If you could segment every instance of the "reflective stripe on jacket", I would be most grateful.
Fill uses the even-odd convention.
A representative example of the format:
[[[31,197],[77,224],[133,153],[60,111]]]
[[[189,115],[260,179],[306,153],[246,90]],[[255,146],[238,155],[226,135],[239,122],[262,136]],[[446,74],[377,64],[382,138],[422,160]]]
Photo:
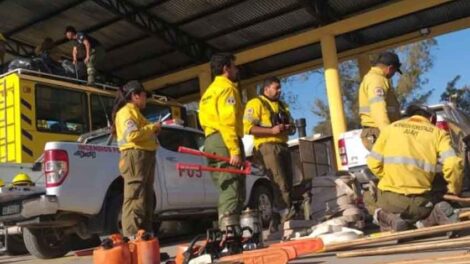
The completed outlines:
[[[241,151],[239,148],[239,138],[243,137],[243,126],[242,119],[243,111],[239,91],[235,84],[227,78],[222,76],[217,76],[204,93],[200,101],[199,108],[199,120],[206,136],[208,136],[218,131],[222,136],[223,140],[231,155],[240,155]]]
[[[380,179],[378,188],[383,191],[389,191],[406,195],[413,194],[421,194],[430,191],[432,186],[436,171],[439,156],[443,165],[442,168],[444,178],[448,184],[448,192],[457,194],[461,192],[463,167],[461,158],[457,156],[451,145],[449,135],[432,124],[425,118],[421,116],[412,116],[412,117],[395,122],[383,129],[367,159],[368,168]]]
[[[266,99],[263,95],[250,100],[246,105],[243,119],[244,129],[244,134],[249,134],[253,126],[267,127],[269,128],[273,126],[271,119],[271,115],[270,111],[266,107],[261,100],[264,100],[271,108],[274,113],[279,113],[279,102]],[[284,133],[274,136],[264,136],[262,137],[254,136],[254,143],[257,150],[261,144],[269,142],[276,143],[287,143],[288,137],[288,133]],[[290,115],[288,108],[284,107],[286,112]]]
[[[364,77],[359,88],[359,114],[362,126],[375,127],[382,129],[389,124],[400,119],[400,106],[393,90],[391,87],[390,80],[386,78],[382,70],[377,67],[372,67],[368,73]]]
[[[117,112],[115,122],[116,126],[117,140],[120,151],[128,149],[139,149],[153,151],[157,148],[156,136],[155,134],[157,127],[156,125],[149,122],[141,113],[137,106],[131,103],[128,103]]]

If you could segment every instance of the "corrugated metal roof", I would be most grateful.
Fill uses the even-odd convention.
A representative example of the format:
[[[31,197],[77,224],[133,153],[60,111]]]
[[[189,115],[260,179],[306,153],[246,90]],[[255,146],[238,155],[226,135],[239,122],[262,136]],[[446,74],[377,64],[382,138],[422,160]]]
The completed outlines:
[[[128,10],[135,9],[133,14],[119,14],[122,10],[111,10],[106,4],[114,1],[92,0],[63,0],[59,1],[41,0],[18,1],[14,0],[2,0],[0,4],[0,33],[10,33],[9,38],[33,46],[37,45],[44,37],[51,37],[60,44],[57,48],[67,57],[71,52],[71,44],[62,40],[65,26],[73,25],[79,30],[87,30],[89,34],[101,42],[107,50],[106,65],[102,66],[101,70],[125,79],[140,79],[167,73],[201,62],[200,58],[194,57],[188,49],[188,44],[171,45],[165,37],[178,35],[177,41],[189,39],[196,42],[205,44],[210,49],[234,52],[289,35],[310,28],[315,28],[394,1],[388,0],[336,0],[314,1],[290,0],[119,0],[121,5],[126,5]],[[337,37],[337,50],[343,51],[396,36],[470,15],[470,0],[455,0],[434,8],[346,34]],[[321,57],[318,43],[256,61],[242,65],[242,77],[247,78]],[[178,97],[190,92],[197,92],[197,82],[190,81],[166,87],[165,92]],[[141,16],[152,19],[152,23],[157,23],[160,27],[153,31],[138,26],[133,19],[141,19]],[[12,56],[7,54],[6,59],[11,60]],[[147,26],[151,22],[144,20]]]

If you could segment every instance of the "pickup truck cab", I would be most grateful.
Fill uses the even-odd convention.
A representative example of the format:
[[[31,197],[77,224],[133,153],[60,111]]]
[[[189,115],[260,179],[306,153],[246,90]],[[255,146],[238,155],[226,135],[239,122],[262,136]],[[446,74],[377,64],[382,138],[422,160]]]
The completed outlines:
[[[12,201],[7,205],[18,210],[4,210],[9,214],[0,216],[0,221],[7,226],[18,225],[22,227],[25,245],[30,253],[40,258],[51,258],[63,256],[69,251],[68,247],[71,236],[77,236],[81,239],[88,239],[97,235],[104,235],[119,231],[121,210],[123,197],[123,180],[118,171],[118,162],[120,154],[116,145],[108,130],[100,130],[81,137],[78,142],[48,142],[45,147],[43,158],[45,193],[22,200]],[[157,221],[153,229],[158,230],[159,221],[169,219],[187,219],[193,217],[216,215],[218,192],[214,185],[208,172],[192,171],[178,171],[175,166],[177,162],[207,164],[207,160],[203,157],[180,153],[176,150],[181,146],[200,150],[204,142],[204,134],[198,130],[175,125],[164,125],[158,137],[160,144],[156,154],[157,162],[154,185],[155,191],[154,210]],[[262,212],[262,217],[265,224],[269,223],[272,206],[272,195],[269,180],[254,168],[253,175],[246,175],[246,199],[245,204],[251,208],[259,208]]]

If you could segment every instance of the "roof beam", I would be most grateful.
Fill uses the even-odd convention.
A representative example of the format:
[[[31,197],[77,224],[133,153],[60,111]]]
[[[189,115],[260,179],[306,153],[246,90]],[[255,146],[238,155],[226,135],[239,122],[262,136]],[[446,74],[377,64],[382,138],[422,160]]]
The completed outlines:
[[[148,38],[149,37],[146,33],[145,35],[139,36],[135,38],[131,39],[121,43],[116,44],[110,47],[107,47],[109,48],[105,50],[108,52],[111,52],[119,49],[126,46],[131,45],[138,42]]]
[[[195,21],[210,15],[212,15],[232,7],[242,4],[250,0],[236,0],[232,2],[228,2],[220,6],[213,9],[210,9],[194,15],[186,18],[173,24],[176,26],[180,26],[181,25],[188,24]]]
[[[91,33],[99,30],[124,19],[124,18],[125,17],[119,16],[113,18],[85,29],[81,30],[83,32],[87,33]],[[144,11],[148,9],[148,8],[152,8],[158,5],[162,4],[169,0],[160,0],[162,1],[158,1],[152,2],[144,6],[136,8],[134,11],[129,14],[130,15],[135,15],[136,13]],[[59,46],[69,41],[65,38],[63,38],[55,42],[55,46]]]
[[[134,65],[138,64],[155,59],[170,53],[174,52],[174,50],[172,49],[170,50],[165,50],[149,56],[147,56],[144,58],[136,58],[132,60],[129,62],[110,68],[109,70],[113,72],[122,70],[123,69],[127,67],[131,67]]]
[[[85,1],[79,0],[70,3],[66,5],[55,10],[53,10],[42,15],[37,18],[30,21],[25,24],[24,24],[6,32],[3,34],[7,37],[15,34],[18,33],[23,30],[38,23],[49,19],[67,10],[79,5],[80,4],[84,2]]]
[[[188,56],[198,62],[206,62],[216,50],[207,44],[189,35],[179,29],[146,11],[136,12],[137,7],[125,0],[93,0],[93,1],[119,16],[123,17],[129,22],[148,33],[166,41],[169,45],[174,47]]]
[[[420,32],[416,31],[396,37],[371,44],[361,47],[348,50],[338,54],[338,58],[340,62],[356,58],[361,55],[366,53],[368,54],[381,52],[381,51],[394,48],[398,46],[410,44],[419,41],[439,36],[445,34],[469,28],[470,26],[470,17],[457,20],[429,28],[430,32],[428,35],[422,35]],[[268,73],[256,76],[246,80],[241,80],[241,86],[243,87],[249,84],[258,82],[269,76],[274,75],[280,77],[287,77],[310,70],[322,67],[322,58],[294,65]]]
[[[323,26],[341,19],[341,16],[329,5],[328,1],[322,0],[297,0],[298,3],[302,5],[313,18],[318,22],[320,26]],[[352,43],[357,44],[361,44],[363,38],[358,33],[354,32],[350,32],[343,35],[344,39]]]
[[[301,33],[270,42],[266,44],[240,52],[236,54],[238,64],[243,64],[271,56],[277,54],[318,42],[323,35],[330,34],[335,36],[377,24],[433,7],[449,2],[451,0],[403,1],[395,1],[391,3],[345,19],[335,22],[320,28],[311,29]],[[201,64],[162,76],[160,76],[144,82],[145,87],[152,89],[157,89],[165,85],[179,82],[196,77],[206,64]]]
[[[16,40],[10,38],[6,38],[5,47],[6,45],[6,52],[15,56],[27,57],[35,53],[34,52],[35,47],[29,44]]]
[[[328,3],[328,1],[322,0],[297,0],[298,3],[302,5],[313,18],[322,26],[338,20],[340,19],[339,15],[334,11]]]

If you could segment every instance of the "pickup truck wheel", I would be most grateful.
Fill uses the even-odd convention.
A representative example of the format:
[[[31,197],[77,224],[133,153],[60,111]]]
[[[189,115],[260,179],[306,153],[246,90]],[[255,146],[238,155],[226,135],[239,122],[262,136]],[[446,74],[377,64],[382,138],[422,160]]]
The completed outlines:
[[[106,234],[121,233],[122,235],[122,213],[123,195],[121,194],[112,196],[109,200],[109,203],[106,218]],[[153,231],[157,233],[161,225],[161,221],[155,221],[152,225]]]
[[[24,242],[28,251],[33,255],[38,258],[44,259],[48,259],[61,257],[68,253],[69,249],[69,236],[65,234],[63,230],[59,229],[49,228],[39,229],[23,228],[23,236]]]
[[[121,223],[122,213],[123,195],[121,194],[117,194],[110,197],[106,216],[106,224],[105,229],[106,227],[105,233],[108,234],[118,233],[122,233],[122,221]]]
[[[12,255],[13,256],[18,255],[22,255],[28,253],[28,250],[27,250],[23,240],[23,237],[20,235],[9,235],[8,238],[7,247],[7,251],[6,251],[8,255]]]
[[[249,206],[251,208],[257,209],[260,211],[263,227],[267,228],[268,227],[272,217],[273,207],[273,198],[271,190],[267,186],[263,185],[259,185],[255,187],[255,188],[251,196]]]

